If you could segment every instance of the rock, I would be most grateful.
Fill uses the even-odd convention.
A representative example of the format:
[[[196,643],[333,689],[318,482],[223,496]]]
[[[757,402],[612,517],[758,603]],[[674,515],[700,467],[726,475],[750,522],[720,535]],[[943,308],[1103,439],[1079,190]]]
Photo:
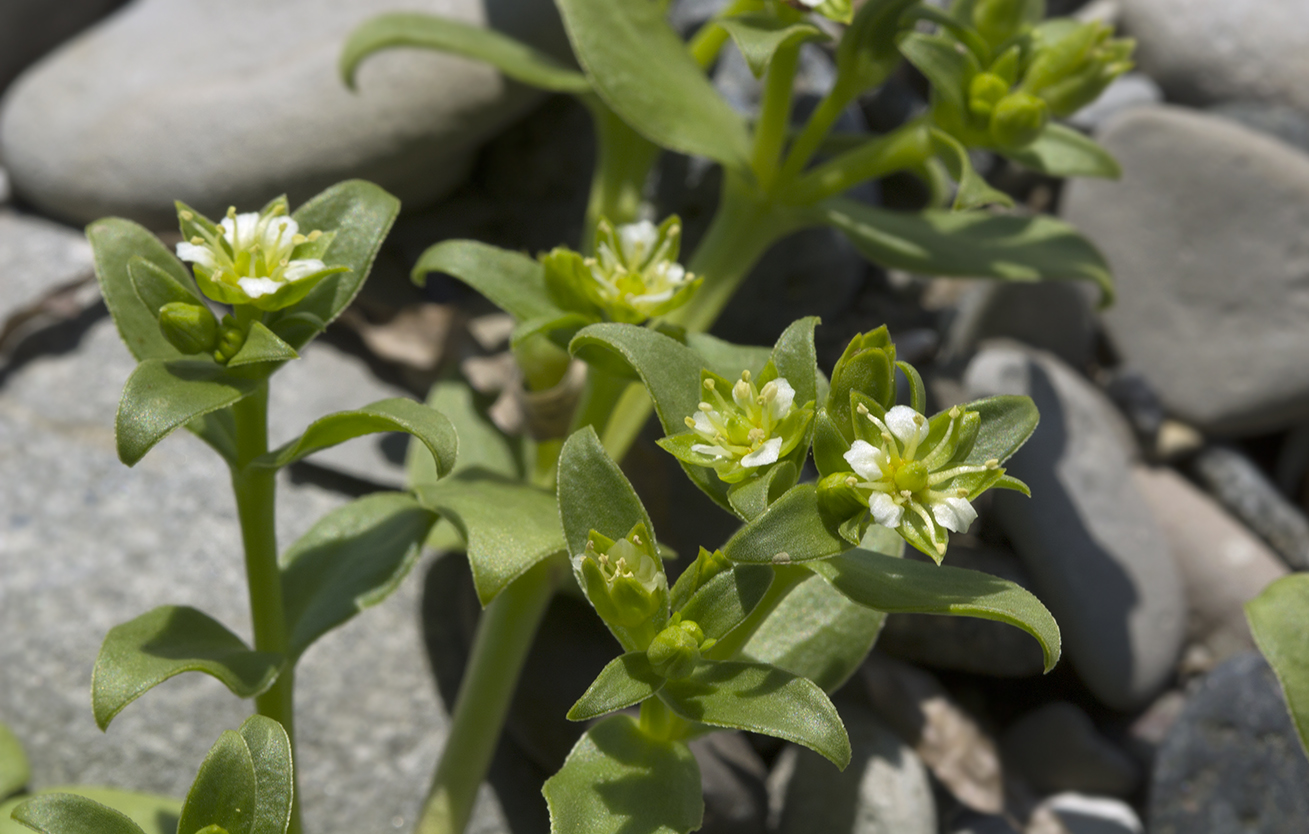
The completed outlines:
[[[876,645],[882,652],[909,662],[934,668],[1001,677],[1027,677],[1041,674],[1044,664],[1039,644],[1024,632],[1008,624],[976,618],[917,614],[889,614]],[[1015,554],[1000,549],[955,545],[949,549],[948,562],[951,566],[981,571],[1004,578],[1030,589],[1031,579]]]
[[[122,4],[123,0],[70,0],[66,2],[52,3],[41,0],[7,0],[0,8],[0,92],[22,71],[48,51]]]
[[[983,341],[995,338],[1008,338],[1051,352],[1073,367],[1085,367],[1091,358],[1096,332],[1092,299],[1099,294],[1093,287],[1067,282],[1020,283],[995,281],[977,282],[967,289],[949,326],[940,358],[941,362],[966,361]]]
[[[900,738],[912,746],[924,763],[962,806],[984,813],[997,813],[1005,807],[1005,795],[1000,758],[994,742],[968,713],[958,706],[947,691],[931,674],[890,658],[878,651],[869,655],[861,669],[868,698],[874,710]]]
[[[700,768],[705,805],[704,821],[700,830],[704,834],[756,834],[764,830],[768,812],[767,767],[741,732],[716,732],[690,742],[689,746],[695,755]]]
[[[952,820],[948,829],[948,834],[1021,834],[1005,816],[993,814],[982,814],[972,811],[966,811]]]
[[[1069,792],[1050,797],[1037,806],[1027,829],[1027,834],[1143,834],[1144,830],[1141,821],[1132,807],[1120,800]]]
[[[4,330],[15,316],[32,310],[44,300],[58,293],[91,281],[94,276],[91,248],[82,232],[44,219],[7,210],[0,210],[0,261],[5,267],[0,273],[0,340],[9,341]]]
[[[1219,118],[1173,107],[1135,108],[1111,120],[1097,137],[1124,167],[1121,182],[1076,180],[1066,190],[1061,214],[1099,246],[1113,268],[1118,288],[1118,301],[1102,315],[1108,333],[1126,361],[1151,379],[1169,413],[1208,433],[1249,434],[1277,429],[1309,416],[1309,366],[1300,359],[1309,352],[1309,333],[1298,310],[1309,304],[1302,236],[1309,213],[1309,157],[1269,138]]]
[[[0,205],[8,204],[12,196],[10,187],[8,173],[1,165],[0,168]]]
[[[1309,9],[1299,0],[1268,0],[1255,5],[1214,0],[1135,0],[1123,3],[1122,14],[1124,29],[1137,40],[1135,60],[1143,71],[1160,83],[1171,99],[1194,105],[1233,99],[1253,99],[1278,102],[1309,110],[1309,66],[1303,51],[1303,33],[1309,30]]]
[[[1094,131],[1116,114],[1134,107],[1150,106],[1160,104],[1164,100],[1163,92],[1155,81],[1143,73],[1130,72],[1115,79],[1094,102],[1073,114],[1068,121],[1073,126],[1089,132]]]
[[[537,94],[509,83],[486,64],[426,51],[395,50],[369,58],[359,69],[357,93],[346,90],[335,67],[346,37],[359,24],[394,7],[382,0],[281,3],[273,7],[250,0],[224,4],[138,0],[72,42],[13,84],[0,115],[0,144],[16,191],[47,212],[82,223],[106,215],[125,215],[158,229],[175,225],[173,199],[180,199],[203,211],[221,213],[230,203],[245,209],[286,191],[295,205],[337,180],[362,176],[397,194],[411,209],[433,203],[460,180],[475,146],[538,99]],[[554,9],[544,0],[423,0],[406,8],[492,26],[563,55],[568,54]]]
[[[1186,702],[1186,695],[1178,690],[1171,690],[1164,693],[1131,722],[1127,730],[1126,744],[1138,761],[1152,766],[1157,750],[1163,742],[1172,726],[1185,708]]]
[[[250,628],[239,536],[227,471],[217,457],[184,431],[165,440],[131,471],[117,460],[112,431],[120,388],[135,364],[104,317],[61,354],[34,358],[8,377],[0,391],[0,471],[24,476],[0,478],[0,632],[12,637],[0,644],[0,667],[24,672],[0,675],[0,702],[5,704],[5,721],[21,739],[33,762],[33,787],[72,783],[98,784],[184,796],[206,752],[223,730],[237,727],[251,709],[210,677],[187,674],[166,683],[126,709],[103,735],[93,723],[87,692],[92,666],[106,630],[161,604],[192,604],[248,637]],[[307,829],[372,831],[411,826],[429,782],[447,723],[425,667],[416,619],[417,582],[410,580],[389,600],[329,634],[307,652],[298,670],[298,769]],[[277,518],[279,541],[287,545],[321,515],[346,501],[341,495],[281,478]]]
[[[936,814],[927,772],[913,752],[856,700],[838,697],[837,704],[850,737],[852,756],[850,765],[842,772],[818,754],[789,743],[780,755],[768,780],[770,803],[770,830],[779,834],[848,834],[936,834]]]
[[[1186,611],[1183,589],[1164,536],[1131,481],[1131,431],[1101,392],[1050,355],[1012,346],[996,346],[982,351],[966,370],[965,383],[970,398],[999,394],[1031,395],[1041,414],[1041,423],[1028,443],[1006,464],[1009,473],[1030,485],[1032,498],[1010,491],[994,495],[993,515],[1030,571],[1036,593],[1059,621],[1065,650],[1078,674],[1101,702],[1119,710],[1145,705],[1169,678],[1184,635]]]
[[[1140,782],[1142,776],[1136,763],[1101,734],[1089,716],[1077,706],[1063,701],[1049,703],[1023,716],[1006,730],[1002,742],[1006,760],[1040,793],[1074,791],[1122,797],[1130,796]]]
[[[1136,484],[1167,537],[1186,590],[1188,605],[1187,639],[1190,644],[1203,647],[1211,666],[1236,653],[1256,649],[1245,617],[1243,604],[1259,594],[1270,582],[1288,573],[1284,564],[1266,546],[1193,485],[1168,468],[1149,469],[1138,467],[1134,472]]]
[[[1231,120],[1253,130],[1276,138],[1301,151],[1309,152],[1309,115],[1301,110],[1287,105],[1255,101],[1229,101],[1208,108],[1209,113]]]
[[[1253,461],[1237,450],[1224,446],[1209,446],[1191,460],[1191,470],[1199,482],[1227,510],[1263,539],[1293,570],[1309,570],[1309,521],[1301,510],[1286,500]]]
[[[1159,451],[1159,436],[1167,419],[1166,414],[1152,384],[1143,374],[1130,367],[1119,367],[1110,372],[1103,384],[1105,392],[1127,419],[1133,430],[1140,446],[1147,450]]]
[[[1159,750],[1151,784],[1148,816],[1151,834],[1191,834],[1195,832],[1259,832],[1263,834],[1302,832],[1309,815],[1309,761],[1301,747],[1274,674],[1260,655],[1249,652],[1229,659],[1203,679]]]

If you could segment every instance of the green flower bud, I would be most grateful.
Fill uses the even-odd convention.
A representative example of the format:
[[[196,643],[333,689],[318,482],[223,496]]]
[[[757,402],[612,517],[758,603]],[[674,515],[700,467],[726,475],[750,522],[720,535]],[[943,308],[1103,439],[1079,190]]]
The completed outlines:
[[[972,115],[984,123],[988,121],[997,103],[1009,93],[1010,85],[1001,77],[992,73],[984,72],[976,75],[970,83],[969,88],[968,107]]]
[[[1017,34],[1026,19],[1028,0],[978,0],[973,8],[971,17],[974,28],[993,46],[997,46]]]
[[[886,327],[883,326],[853,338],[834,367],[825,408],[848,439],[853,439],[849,432],[851,391],[857,391],[868,396],[881,405],[882,411],[894,405],[896,395],[895,374],[896,351]]]
[[[647,650],[647,658],[656,672],[665,678],[677,680],[689,676],[701,658],[701,645],[704,640],[703,631],[695,622],[687,620],[670,624],[655,637]]]
[[[213,351],[217,345],[218,335],[218,322],[213,313],[204,306],[183,302],[170,302],[161,307],[159,313],[159,327],[164,337],[183,354],[194,354]]]
[[[1087,63],[1081,71],[1047,87],[1040,94],[1056,117],[1067,117],[1096,100],[1104,90],[1113,80],[1133,67],[1130,55],[1134,47],[1134,41],[1125,39],[1108,42],[1097,54],[1094,60]]]
[[[625,538],[613,541],[592,530],[584,554],[579,558],[585,593],[602,619],[611,625],[631,630],[647,625],[667,605],[667,580],[650,536],[640,523]]]
[[[232,316],[226,315],[223,319],[218,329],[218,333],[213,355],[215,361],[225,365],[239,352],[247,337],[248,331],[239,325]]]
[[[1023,148],[1035,141],[1045,128],[1049,120],[1049,108],[1043,100],[1027,93],[1016,92],[1006,96],[996,104],[991,117],[990,132],[993,139],[999,147],[1015,149]]]
[[[1054,21],[1037,29],[1034,37],[1035,53],[1020,88],[1045,100],[1056,117],[1065,117],[1095,100],[1111,81],[1133,67],[1130,57],[1136,43],[1132,39],[1112,39],[1112,29],[1104,23],[1071,24],[1061,21]]]

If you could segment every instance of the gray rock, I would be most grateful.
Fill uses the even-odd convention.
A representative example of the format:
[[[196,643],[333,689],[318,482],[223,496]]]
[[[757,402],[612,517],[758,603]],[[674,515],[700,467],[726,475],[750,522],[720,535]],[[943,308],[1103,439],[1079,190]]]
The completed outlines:
[[[1298,0],[1267,0],[1256,4],[1224,2],[1220,0],[1135,0],[1122,4],[1122,19],[1126,32],[1137,39],[1136,60],[1143,71],[1160,83],[1172,99],[1191,104],[1202,104],[1231,99],[1255,99],[1275,101],[1309,110],[1309,62],[1304,57],[1304,33],[1309,30],[1309,7]]]
[[[889,614],[878,640],[878,649],[892,656],[927,667],[1001,677],[1027,677],[1041,674],[1044,664],[1039,644],[1024,632],[1004,623],[976,618],[917,614]],[[973,548],[957,545],[949,549],[948,565],[980,571],[1005,578],[1029,589],[1031,582],[1026,570],[1015,554],[994,548]]]
[[[0,165],[0,205],[8,204],[11,198],[11,189],[9,183],[9,179],[7,171]]]
[[[852,756],[851,763],[843,772],[814,752],[789,743],[781,753],[769,777],[771,830],[780,834],[808,834],[821,831],[827,834],[935,834],[937,829],[935,809],[927,773],[915,754],[877,719],[852,699],[838,699],[838,706],[850,737]]]
[[[1309,352],[1309,333],[1299,312],[1309,301],[1302,230],[1309,224],[1309,158],[1282,143],[1219,118],[1177,108],[1135,108],[1111,120],[1098,138],[1119,159],[1125,172],[1121,182],[1074,180],[1064,196],[1062,214],[1100,247],[1113,268],[1118,287],[1118,302],[1102,316],[1108,332],[1125,359],[1152,380],[1169,412],[1207,433],[1248,433],[1277,429],[1309,415],[1309,366],[1300,359]]]
[[[1138,816],[1131,806],[1118,799],[1067,792],[1050,797],[1037,806],[1027,829],[1027,834],[1143,834],[1144,828]]]
[[[1005,816],[993,814],[982,814],[971,811],[966,811],[952,820],[948,829],[948,834],[1021,834]]]
[[[15,314],[28,310],[45,298],[80,283],[89,281],[94,275],[91,248],[82,232],[44,219],[7,210],[0,210],[0,289],[0,331]]]
[[[1193,485],[1171,469],[1135,469],[1136,484],[1168,538],[1173,556],[1184,583],[1188,602],[1187,640],[1194,647],[1202,647],[1210,665],[1217,663],[1236,653],[1256,649],[1242,607],[1247,601],[1260,593],[1269,583],[1288,573],[1284,564],[1266,546]]]
[[[21,71],[51,49],[122,4],[123,0],[67,0],[53,4],[45,0],[6,0],[0,7],[0,90],[4,89]]]
[[[357,93],[345,89],[335,68],[345,39],[358,24],[395,6],[380,0],[265,4],[244,0],[221,4],[167,0],[138,0],[70,43],[14,84],[0,114],[0,141],[16,191],[50,213],[81,222],[112,214],[132,217],[159,229],[174,225],[172,200],[181,199],[204,211],[221,212],[228,205],[255,206],[284,191],[295,204],[337,180],[358,176],[375,181],[415,208],[435,201],[463,177],[471,149],[539,98],[480,63],[426,51],[396,50],[370,58],[360,69]],[[551,4],[538,0],[424,0],[407,8],[490,25],[565,55],[562,31]]]
[[[705,805],[703,824],[699,830],[705,834],[757,834],[765,829],[768,810],[766,782],[768,774],[766,765],[741,732],[717,732],[692,741],[689,745],[697,760],[701,774]]]
[[[1247,832],[1274,834],[1302,832],[1309,815],[1309,761],[1300,745],[1275,676],[1261,656],[1251,652],[1230,659],[1204,678],[1158,752],[1150,793],[1149,818],[1151,834],[1243,834]]]
[[[1091,719],[1082,709],[1070,703],[1061,701],[1049,703],[1023,716],[1006,730],[1001,743],[1007,760],[1039,793],[1073,791],[1122,797],[1129,796],[1140,782],[1142,776],[1136,763],[1100,733]]]
[[[1007,463],[1008,472],[1031,486],[1031,499],[1014,492],[999,492],[993,499],[994,516],[1030,570],[1036,592],[1060,623],[1066,654],[1091,691],[1106,705],[1123,710],[1146,704],[1170,676],[1184,634],[1186,611],[1182,585],[1163,534],[1131,481],[1132,448],[1129,429],[1101,392],[1050,355],[1011,346],[998,346],[982,351],[966,371],[965,382],[970,398],[996,394],[1026,394],[1034,399],[1042,419],[1032,439]]]
[[[1208,108],[1209,113],[1234,121],[1254,130],[1274,137],[1304,152],[1309,152],[1309,114],[1300,109],[1280,104],[1255,101],[1231,101]]]
[[[168,682],[126,709],[103,735],[94,725],[87,693],[92,665],[106,630],[161,604],[194,604],[248,638],[250,628],[238,529],[226,469],[199,441],[184,432],[167,439],[131,471],[114,454],[113,425],[120,388],[134,365],[108,319],[101,319],[69,353],[33,359],[8,377],[0,393],[0,471],[23,476],[0,478],[0,632],[8,636],[0,645],[0,698],[7,723],[22,740],[32,760],[34,787],[73,783],[99,784],[183,796],[207,750],[223,730],[237,727],[251,709],[208,676],[185,675]],[[308,829],[379,831],[413,824],[448,724],[424,663],[416,613],[417,585],[411,580],[387,603],[364,613],[311,648],[298,668],[298,763]],[[277,520],[280,542],[288,544],[322,514],[345,503],[344,497],[310,485],[294,485],[281,478]],[[483,804],[478,820],[499,812]]]
[[[1067,282],[1025,283],[989,281],[977,283],[966,291],[950,324],[939,359],[943,362],[966,360],[983,341],[994,338],[1009,338],[1050,352],[1074,367],[1085,367],[1091,358],[1096,334],[1096,324],[1092,310],[1097,291],[1093,287]]]
[[[1237,450],[1223,446],[1212,446],[1204,449],[1191,460],[1191,468],[1196,478],[1220,504],[1264,540],[1294,570],[1309,570],[1309,521],[1301,510],[1284,498],[1256,464]]]
[[[1163,101],[1163,92],[1155,81],[1143,73],[1131,72],[1118,77],[1104,90],[1096,101],[1073,114],[1068,120],[1071,125],[1086,131],[1095,131],[1110,118],[1122,111],[1135,107],[1157,105]]]

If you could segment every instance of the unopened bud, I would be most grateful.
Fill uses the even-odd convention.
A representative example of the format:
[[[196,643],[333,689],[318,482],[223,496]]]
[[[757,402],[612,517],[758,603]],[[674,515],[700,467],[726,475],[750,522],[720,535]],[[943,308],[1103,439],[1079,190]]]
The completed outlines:
[[[215,348],[218,336],[218,323],[213,313],[205,306],[183,302],[171,302],[160,307],[159,326],[162,334],[169,342],[182,353],[188,355],[211,351]]]
[[[700,647],[703,641],[703,631],[695,622],[687,620],[670,625],[662,630],[654,639],[647,650],[647,658],[656,672],[665,678],[677,680],[689,676],[700,659]]]
[[[238,325],[234,319],[230,316],[225,316],[218,328],[217,340],[213,353],[214,359],[221,364],[227,364],[240,350],[243,345],[248,334],[246,330]]]
[[[1026,0],[978,0],[972,10],[972,21],[979,34],[993,46],[999,45],[1017,33],[1024,21],[1027,4]]]
[[[1006,96],[996,104],[991,117],[990,132],[997,145],[1003,148],[1017,149],[1025,147],[1037,139],[1046,127],[1049,119],[1049,109],[1044,101],[1030,94],[1018,92]]]
[[[989,119],[997,103],[1009,93],[1010,85],[999,76],[988,72],[984,72],[976,75],[970,83],[969,90],[968,105],[970,112],[984,123]]]

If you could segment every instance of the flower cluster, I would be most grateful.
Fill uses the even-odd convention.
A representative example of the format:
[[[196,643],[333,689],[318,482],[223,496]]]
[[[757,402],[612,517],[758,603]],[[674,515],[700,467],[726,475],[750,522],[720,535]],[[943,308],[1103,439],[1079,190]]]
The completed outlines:
[[[654,637],[657,615],[666,610],[668,591],[667,579],[650,534],[643,524],[637,524],[624,539],[611,540],[592,529],[588,537],[584,552],[578,559],[578,566],[586,594],[603,620],[610,625],[631,631],[646,632],[643,643],[647,644]]]

